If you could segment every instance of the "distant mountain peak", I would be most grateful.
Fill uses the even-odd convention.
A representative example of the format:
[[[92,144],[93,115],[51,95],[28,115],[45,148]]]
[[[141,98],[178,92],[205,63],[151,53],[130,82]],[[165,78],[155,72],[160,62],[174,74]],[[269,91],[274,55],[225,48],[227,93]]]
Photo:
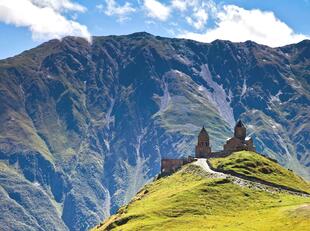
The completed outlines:
[[[136,32],[128,35],[128,37],[154,37],[154,35],[150,33],[143,31],[141,32]]]

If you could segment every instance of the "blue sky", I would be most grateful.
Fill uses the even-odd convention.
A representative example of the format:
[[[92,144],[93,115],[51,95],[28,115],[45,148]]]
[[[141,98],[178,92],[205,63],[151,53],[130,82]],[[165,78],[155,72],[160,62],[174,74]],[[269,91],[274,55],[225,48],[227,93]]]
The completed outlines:
[[[274,47],[298,42],[310,38],[310,0],[188,0],[58,0],[0,0],[0,59],[9,57],[36,46],[45,41],[55,38],[60,39],[66,35],[82,36],[90,41],[92,35],[128,34],[139,31],[146,31],[153,34],[163,36],[188,38],[203,42],[210,42],[216,39],[224,39],[237,42],[251,40]]]

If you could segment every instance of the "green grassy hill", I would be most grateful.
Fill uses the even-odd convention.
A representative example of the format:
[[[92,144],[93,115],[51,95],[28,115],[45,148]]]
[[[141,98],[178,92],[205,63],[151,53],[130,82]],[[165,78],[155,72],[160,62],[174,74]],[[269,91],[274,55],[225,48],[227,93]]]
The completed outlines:
[[[243,175],[257,178],[266,181],[280,185],[310,193],[310,187],[309,183],[304,180],[293,172],[289,170],[282,167],[273,161],[262,156],[254,152],[246,151],[241,151],[233,153],[227,157],[223,158],[216,158],[210,159],[210,162],[214,168],[221,170],[228,171],[232,171]]]
[[[112,216],[103,223],[97,226],[94,230],[140,230],[216,230],[225,231],[256,230],[260,231],[279,230],[309,230],[310,224],[310,197],[304,197],[276,191],[270,192],[236,184],[229,178],[213,178],[210,174],[203,171],[200,167],[192,165],[186,165],[178,172],[170,176],[159,179],[145,186],[127,206],[120,208],[117,214]],[[253,157],[247,152],[240,152],[223,159],[215,159],[211,162],[216,166],[230,166],[234,171],[246,174],[251,174],[264,179],[306,190],[309,184],[277,164],[254,153]],[[254,166],[264,166],[272,172],[268,176],[260,171],[260,167]],[[244,166],[237,159],[246,159],[246,166],[253,166],[253,168],[247,167],[244,173]],[[241,164],[230,165],[230,161]]]

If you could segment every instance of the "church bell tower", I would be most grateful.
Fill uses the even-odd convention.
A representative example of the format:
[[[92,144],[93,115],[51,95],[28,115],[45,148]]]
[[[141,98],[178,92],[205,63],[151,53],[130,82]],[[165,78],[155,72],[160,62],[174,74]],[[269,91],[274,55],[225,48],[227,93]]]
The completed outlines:
[[[246,129],[244,125],[241,120],[239,120],[236,125],[234,131],[234,136],[239,139],[241,140],[245,140],[246,136]]]
[[[200,132],[198,138],[198,142],[195,149],[195,157],[198,158],[207,158],[211,153],[211,147],[209,145],[209,136],[207,132],[203,125],[203,127]]]

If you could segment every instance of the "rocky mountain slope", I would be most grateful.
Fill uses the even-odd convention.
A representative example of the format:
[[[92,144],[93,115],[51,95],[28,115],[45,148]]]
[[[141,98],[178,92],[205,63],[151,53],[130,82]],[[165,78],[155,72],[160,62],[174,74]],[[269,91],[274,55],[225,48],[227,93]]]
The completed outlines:
[[[161,178],[145,186],[128,205],[121,207],[117,213],[93,229],[94,231],[113,230],[131,231],[136,230],[216,230],[222,231],[229,230],[255,230],[259,231],[278,230],[294,230],[299,231],[308,230],[310,223],[310,196],[306,194],[297,194],[283,190],[276,186],[269,186],[253,181],[246,180],[223,173],[216,172],[220,166],[231,166],[231,172],[245,175],[251,173],[257,180],[261,179],[279,185],[287,185],[289,181],[293,189],[303,190],[310,193],[310,185],[290,171],[267,159],[253,152],[242,151],[233,154],[227,158],[211,159],[212,165],[215,171],[210,170],[205,159],[200,159],[196,162],[186,165],[178,172],[168,177]]]
[[[203,123],[210,134],[212,149],[219,150],[226,139],[232,135],[232,127],[238,118],[244,119],[259,151],[276,159],[283,165],[306,177],[310,175],[309,115],[310,93],[309,87],[310,63],[310,41],[273,49],[253,42],[235,43],[216,40],[211,45],[188,40],[163,38],[144,33],[136,33],[126,36],[94,37],[91,45],[81,38],[66,37],[62,41],[52,40],[12,58],[0,60],[0,185],[1,201],[0,212],[8,215],[0,217],[0,226],[9,229],[17,227],[21,230],[86,230],[116,211],[120,206],[128,202],[142,186],[158,173],[160,158],[192,155],[197,134]]]

